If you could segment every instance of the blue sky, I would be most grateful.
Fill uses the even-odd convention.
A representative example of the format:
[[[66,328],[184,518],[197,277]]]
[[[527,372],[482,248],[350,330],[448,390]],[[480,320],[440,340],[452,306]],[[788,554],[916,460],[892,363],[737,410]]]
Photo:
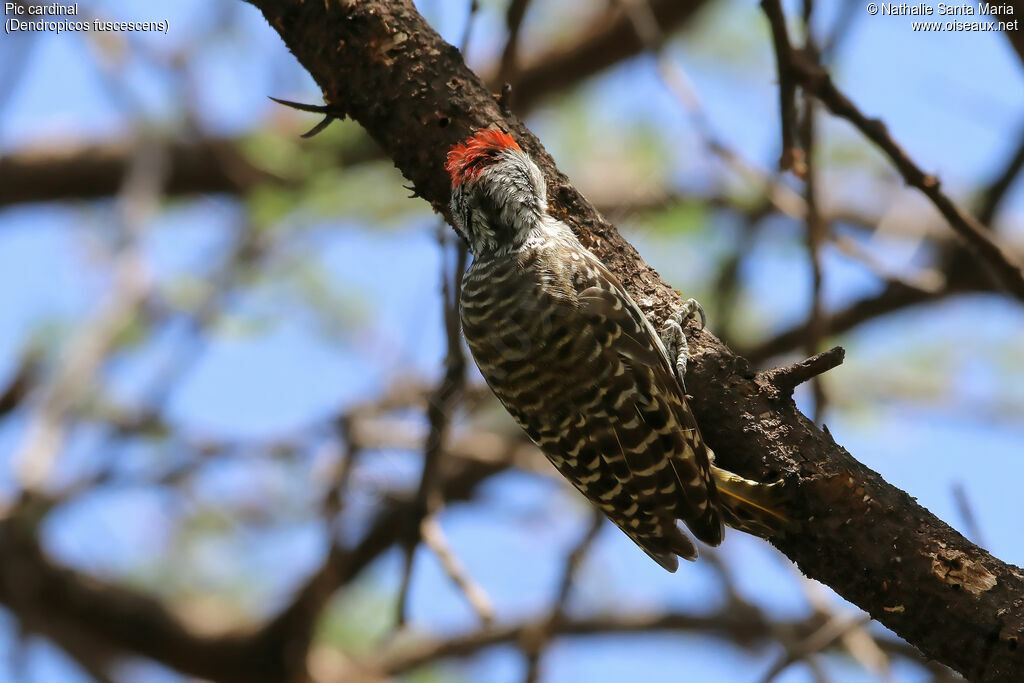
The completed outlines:
[[[252,528],[242,525],[189,546],[188,562],[166,590],[239,593],[242,608],[262,615],[280,605],[325,549],[324,529],[307,519],[321,492],[316,447],[289,467],[246,458],[245,444],[310,428],[402,376],[437,377],[443,352],[435,220],[423,204],[397,196],[412,206],[384,229],[359,217],[358,206],[331,217],[298,212],[285,218],[302,236],[274,263],[287,271],[288,258],[312,259],[348,303],[337,312],[340,329],[327,332],[290,282],[268,281],[232,298],[229,317],[168,396],[167,416],[190,435],[239,441],[239,453],[210,465],[184,500],[152,486],[128,486],[99,491],[59,510],[46,526],[46,545],[60,560],[103,576],[152,578],[192,512],[223,502],[271,501],[281,518]],[[950,488],[961,482],[974,505],[987,548],[1003,560],[1024,565],[1019,529],[1024,509],[1016,484],[1024,479],[1022,408],[1024,323],[1024,311],[1008,300],[977,295],[870,323],[843,338],[848,362],[828,376],[835,389],[887,381],[892,368],[915,364],[915,354],[944,359],[934,371],[965,391],[915,404],[901,396],[839,401],[825,418],[838,443],[942,518],[962,529]],[[868,113],[882,117],[910,154],[961,200],[985,181],[1011,149],[1024,122],[1024,69],[1002,34],[913,34],[907,18],[859,16],[835,59],[836,82]],[[29,49],[28,64],[0,115],[0,152],[121,139],[140,130],[175,131],[182,118],[179,84],[144,59],[118,69],[119,47],[98,47],[72,35],[2,36],[0,61]],[[78,3],[98,17],[169,20],[171,33],[131,39],[158,58],[186,48],[191,58],[187,90],[198,104],[198,127],[207,134],[246,134],[284,115],[265,95],[315,102],[320,92],[253,8],[236,3],[110,1]],[[90,317],[110,281],[98,252],[117,209],[107,201],[75,206],[18,206],[0,210],[0,382],[16,367],[19,349],[33,336],[59,347],[64,333]],[[452,507],[441,519],[452,545],[507,618],[525,615],[551,600],[564,553],[587,525],[586,509],[558,485],[510,473],[484,487],[484,505]],[[700,188],[723,175],[656,76],[652,59],[641,57],[583,85],[579,100],[546,103],[527,121],[571,176],[580,177],[636,126],[655,130],[665,145],[663,181],[675,188]],[[767,169],[779,154],[774,65],[761,15],[753,3],[729,2],[668,48],[689,74],[720,137]],[[774,650],[747,652],[699,637],[657,636],[577,640],[556,644],[546,659],[547,680],[679,680],[682,671],[720,680],[755,680],[773,661]],[[581,578],[572,607],[583,610],[619,605],[701,607],[719,598],[711,571],[699,562],[666,575],[616,531],[605,528]],[[162,283],[210,277],[232,235],[246,227],[245,207],[226,197],[177,202],[146,223],[146,261]],[[780,220],[764,232],[744,272],[744,305],[764,335],[802,319],[809,298],[809,274],[799,248],[799,226]],[[684,293],[705,294],[715,264],[702,253],[720,254],[736,236],[726,221],[684,236],[646,231],[641,221],[621,226],[653,266]],[[807,607],[790,563],[758,540],[733,533],[722,548],[747,598],[779,614],[802,614]],[[472,628],[472,616],[429,555],[422,555],[412,587],[411,615],[423,630]],[[133,401],[189,334],[173,326],[103,374],[116,396]],[[25,670],[14,671],[15,627],[5,614],[0,623],[0,679],[57,682],[84,680],[54,647],[33,642]],[[930,209],[869,151],[882,193],[828,184],[830,196],[926,212]],[[879,282],[859,265],[832,251],[827,253],[826,301],[833,305],[878,289]],[[512,649],[497,649],[462,671],[467,680],[512,681],[522,678],[522,657]],[[417,460],[401,453],[380,453],[357,474],[357,482],[415,481]],[[76,432],[63,457],[71,472],[87,470],[109,455],[100,433]],[[468,54],[479,66],[502,45],[500,13],[486,2]],[[423,0],[420,7],[450,42],[459,40],[464,14],[445,2]],[[391,553],[362,582],[367,592],[390,600],[398,581],[399,557]],[[123,444],[114,451],[128,471],[157,467],[175,451]],[[0,423],[0,462],[6,469],[25,432],[23,415]],[[822,134],[836,148],[863,144],[848,125],[828,120]],[[552,33],[546,3],[534,2],[524,39]],[[111,102],[110,82],[132,94],[146,125]],[[1016,187],[1002,221],[1020,233],[1024,186]],[[870,680],[845,662],[829,661],[836,680]],[[130,680],[176,681],[175,675],[142,665]],[[217,41],[191,44],[219,21],[230,27]],[[367,494],[349,511],[357,522],[373,503]],[[1000,417],[987,407],[995,395],[1012,408]],[[807,671],[795,666],[781,680],[808,681]],[[901,666],[897,680],[923,680],[919,672]],[[12,490],[5,472],[0,493]]]

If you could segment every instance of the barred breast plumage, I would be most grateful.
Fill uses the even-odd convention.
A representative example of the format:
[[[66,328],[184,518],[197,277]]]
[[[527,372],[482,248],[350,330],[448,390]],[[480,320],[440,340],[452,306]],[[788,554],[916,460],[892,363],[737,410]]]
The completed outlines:
[[[648,322],[611,273],[584,248],[562,243],[541,243],[527,246],[506,258],[475,260],[464,279],[461,307],[464,334],[485,380],[508,411],[565,477],[653,558],[669,570],[676,568],[676,555],[695,559],[697,552],[689,538],[676,527],[676,519],[683,519],[698,538],[713,545],[721,541],[723,532],[707,451],[663,350]]]

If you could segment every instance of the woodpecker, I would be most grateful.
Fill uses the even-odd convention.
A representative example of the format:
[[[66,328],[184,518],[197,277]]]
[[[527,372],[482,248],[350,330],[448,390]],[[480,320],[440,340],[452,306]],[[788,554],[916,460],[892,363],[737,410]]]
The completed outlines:
[[[465,338],[484,379],[506,409],[562,475],[663,568],[676,572],[679,557],[694,561],[698,553],[694,542],[676,523],[680,519],[698,539],[714,547],[724,539],[723,523],[766,536],[786,520],[777,510],[779,483],[768,485],[747,480],[715,466],[713,453],[703,440],[682,388],[688,348],[682,328],[688,318],[704,312],[692,298],[668,320],[660,336],[612,272],[580,243],[567,225],[548,214],[546,183],[538,167],[509,134],[487,128],[451,148],[445,164],[453,185],[450,206],[453,222],[466,241],[474,260],[465,275],[459,305]]]

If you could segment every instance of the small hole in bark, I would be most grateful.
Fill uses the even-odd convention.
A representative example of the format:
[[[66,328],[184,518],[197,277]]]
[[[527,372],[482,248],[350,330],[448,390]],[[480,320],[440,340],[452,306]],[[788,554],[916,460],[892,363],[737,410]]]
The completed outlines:
[[[1010,651],[1014,651],[1017,649],[1019,642],[1017,637],[1011,636],[1008,640],[1008,647]]]
[[[439,127],[444,128],[448,126],[451,120],[447,117],[441,117],[438,121],[438,123]]]

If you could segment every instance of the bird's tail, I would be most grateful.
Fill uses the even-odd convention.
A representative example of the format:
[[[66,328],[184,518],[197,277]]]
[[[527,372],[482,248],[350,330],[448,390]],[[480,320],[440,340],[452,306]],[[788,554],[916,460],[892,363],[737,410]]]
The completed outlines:
[[[768,484],[746,479],[728,471],[712,465],[712,475],[715,480],[724,520],[727,525],[761,537],[776,536],[795,529],[795,524],[788,513],[783,480]]]

